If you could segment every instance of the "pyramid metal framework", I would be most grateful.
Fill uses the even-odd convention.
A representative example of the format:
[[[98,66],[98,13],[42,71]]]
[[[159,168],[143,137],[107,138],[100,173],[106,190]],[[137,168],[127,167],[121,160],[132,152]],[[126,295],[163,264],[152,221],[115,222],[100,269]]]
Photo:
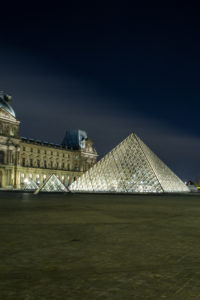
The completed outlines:
[[[38,190],[38,185],[32,180],[28,180],[28,181],[24,187],[23,189],[26,191],[27,190],[28,191],[32,191],[30,190],[35,191],[37,188]]]
[[[68,190],[63,183],[59,180],[55,174],[52,174],[44,183],[44,184],[37,189],[34,194],[38,194],[40,192],[68,192]]]
[[[128,137],[107,154],[91,168],[74,182],[70,185],[69,189],[72,191],[85,192],[116,192],[139,193],[151,193],[174,192],[189,192],[189,190],[185,184],[143,143],[139,137],[132,133]]]

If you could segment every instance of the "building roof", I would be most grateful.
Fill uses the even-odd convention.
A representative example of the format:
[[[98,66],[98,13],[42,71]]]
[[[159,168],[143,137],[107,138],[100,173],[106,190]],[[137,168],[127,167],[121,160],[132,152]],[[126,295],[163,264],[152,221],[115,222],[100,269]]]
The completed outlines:
[[[87,140],[88,139],[87,134],[84,130],[76,129],[72,129],[74,130],[67,130],[64,138],[62,142],[62,146],[67,147],[73,148],[74,150],[83,149],[85,148],[85,140]]]
[[[10,102],[11,98],[9,95],[5,95],[4,93],[0,91],[0,108],[2,108],[8,112],[14,117],[16,117],[15,113],[9,102]]]
[[[62,150],[63,149],[69,150],[73,150],[72,148],[51,142],[41,140],[30,138],[25,137],[21,137],[21,141],[26,143],[35,144],[43,146],[53,147],[54,148],[58,148]]]

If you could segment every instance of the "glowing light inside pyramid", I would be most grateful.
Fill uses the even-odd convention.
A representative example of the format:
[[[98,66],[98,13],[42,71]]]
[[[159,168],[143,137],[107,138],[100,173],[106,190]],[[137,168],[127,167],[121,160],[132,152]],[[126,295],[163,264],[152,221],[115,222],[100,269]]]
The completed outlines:
[[[66,187],[64,185],[57,177],[55,174],[52,174],[46,181],[42,186],[37,189],[36,194],[39,192],[66,192],[68,191]]]
[[[29,191],[27,190],[33,190],[33,191],[37,189],[38,188],[37,184],[32,180],[28,179],[25,181],[24,191],[25,190]]]
[[[184,183],[159,159],[135,134],[131,134],[96,164],[74,182],[70,186],[70,190],[75,191],[104,192],[126,192],[133,193],[137,192],[150,193],[175,192],[188,192],[188,189]]]

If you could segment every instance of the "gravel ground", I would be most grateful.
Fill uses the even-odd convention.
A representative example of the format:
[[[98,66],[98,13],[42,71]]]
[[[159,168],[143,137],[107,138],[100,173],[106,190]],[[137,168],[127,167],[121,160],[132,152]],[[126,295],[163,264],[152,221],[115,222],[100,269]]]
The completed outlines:
[[[106,300],[117,299],[124,300],[135,299],[200,300],[200,194],[182,195],[122,195],[68,194],[40,194],[36,196],[28,194],[0,192],[0,299],[4,300],[11,299],[16,300],[21,299],[25,300],[58,299],[68,300],[72,299],[91,300],[99,299]]]

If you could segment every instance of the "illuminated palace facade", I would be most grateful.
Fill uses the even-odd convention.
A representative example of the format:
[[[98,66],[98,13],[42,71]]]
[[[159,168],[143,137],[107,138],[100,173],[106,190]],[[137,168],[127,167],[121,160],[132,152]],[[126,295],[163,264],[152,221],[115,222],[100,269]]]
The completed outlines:
[[[95,164],[98,156],[93,144],[92,140],[88,138],[86,132],[81,130],[75,130],[67,131],[62,144],[49,143],[45,141],[36,140],[19,136],[19,129],[20,121],[17,119],[14,111],[10,104],[11,97],[0,92],[0,188],[13,189],[23,189],[26,182],[30,180],[35,182],[38,185],[46,180],[51,174],[55,174],[66,186],[72,183],[77,178]]]

